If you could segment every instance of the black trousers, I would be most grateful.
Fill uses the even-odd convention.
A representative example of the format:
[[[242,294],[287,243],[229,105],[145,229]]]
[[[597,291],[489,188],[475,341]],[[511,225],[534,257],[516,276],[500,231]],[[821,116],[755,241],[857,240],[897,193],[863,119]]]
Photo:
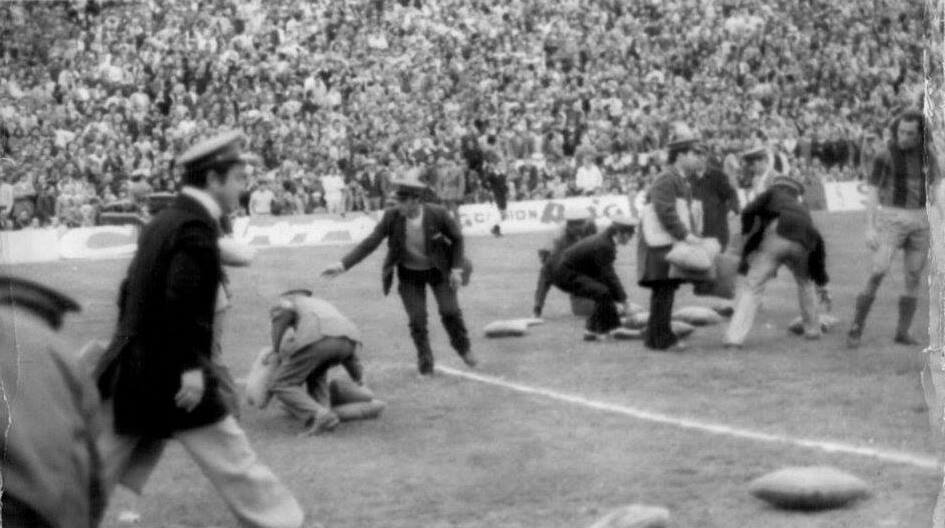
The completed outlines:
[[[458,301],[457,292],[450,287],[447,278],[437,269],[419,271],[398,267],[398,290],[408,316],[410,332],[418,353],[418,366],[421,372],[433,371],[433,355],[429,343],[427,323],[427,307],[426,286],[430,286],[438,306],[441,321],[448,334],[452,346],[456,352],[462,356],[469,352],[471,345]]]
[[[658,350],[668,349],[677,343],[678,339],[672,330],[671,323],[675,293],[678,287],[678,281],[667,281],[665,282],[656,282],[651,286],[650,307],[650,314],[644,334],[644,343],[647,348]]]
[[[533,309],[540,313],[543,309],[546,300],[547,294],[552,285],[551,274],[547,268],[543,266],[540,271],[535,293]]]
[[[564,291],[577,296],[591,299],[595,301],[595,309],[586,321],[586,328],[589,332],[600,333],[606,333],[620,326],[620,317],[615,305],[616,301],[607,285],[591,276],[564,271],[559,271],[556,275],[554,284]]]

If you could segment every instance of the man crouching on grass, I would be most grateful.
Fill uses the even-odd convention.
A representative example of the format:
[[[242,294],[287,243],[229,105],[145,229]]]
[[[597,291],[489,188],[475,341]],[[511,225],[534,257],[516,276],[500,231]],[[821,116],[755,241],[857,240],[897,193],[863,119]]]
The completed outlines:
[[[272,352],[278,363],[274,370],[269,392],[281,402],[291,415],[303,421],[306,426],[305,435],[317,435],[334,429],[341,420],[374,417],[383,409],[383,402],[377,402],[363,386],[363,369],[357,353],[361,346],[361,335],[359,329],[330,303],[312,296],[312,292],[307,290],[292,290],[281,295],[278,304],[270,310]],[[353,415],[343,406],[332,409],[332,404],[353,403],[349,401],[337,401],[339,393],[362,393],[368,395],[361,402],[376,402],[373,416],[368,413]],[[342,365],[357,387],[337,388],[346,386],[336,381],[330,388],[327,375],[330,367]]]

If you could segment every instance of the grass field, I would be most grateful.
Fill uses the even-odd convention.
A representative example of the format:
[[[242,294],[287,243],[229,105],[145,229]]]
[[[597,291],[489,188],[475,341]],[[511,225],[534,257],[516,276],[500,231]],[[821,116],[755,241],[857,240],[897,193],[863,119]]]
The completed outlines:
[[[364,329],[367,382],[390,405],[380,420],[342,425],[330,436],[296,439],[300,427],[272,407],[264,411],[244,409],[243,424],[260,455],[291,488],[308,511],[312,527],[583,527],[614,507],[637,501],[669,507],[676,527],[928,527],[940,477],[934,470],[858,456],[717,435],[646,421],[442,374],[431,380],[418,380],[404,312],[396,294],[384,299],[380,291],[380,252],[331,283],[318,279],[319,272],[343,254],[343,246],[263,251],[252,268],[231,272],[236,304],[228,319],[224,350],[234,374],[244,375],[257,351],[267,343],[267,308],[275,294],[291,287],[311,287],[350,316]],[[532,386],[671,415],[785,436],[822,439],[931,456],[934,452],[917,372],[921,364],[919,351],[892,345],[896,301],[902,282],[898,264],[882,289],[862,349],[852,352],[842,346],[842,329],[815,343],[788,336],[784,328],[797,314],[795,291],[786,271],[770,286],[746,350],[729,352],[721,347],[722,326],[697,329],[686,353],[647,352],[639,342],[586,344],[581,341],[582,320],[571,316],[566,296],[553,290],[545,311],[547,322],[520,339],[484,340],[480,329],[491,320],[529,316],[537,271],[537,251],[548,235],[468,239],[467,248],[477,270],[460,298],[481,364],[477,372]],[[829,464],[854,473],[872,483],[873,496],[848,508],[824,513],[784,513],[748,496],[747,483],[767,471],[798,464]],[[178,446],[167,451],[141,502],[142,526],[231,526],[234,522],[223,503]],[[78,346],[92,338],[107,339],[114,324],[116,289],[128,262],[104,261],[13,267],[11,272],[45,281],[81,299],[86,310],[69,321],[65,332]],[[846,323],[867,272],[860,214],[817,216],[827,239],[835,312]],[[646,305],[648,292],[635,286],[633,243],[619,253],[619,271],[633,302]],[[464,369],[449,347],[431,298],[431,337],[439,364]],[[711,303],[692,297],[688,287],[678,297],[677,306]],[[115,517],[126,499],[117,497],[104,526],[118,527]],[[927,302],[923,300],[915,330],[925,335]]]

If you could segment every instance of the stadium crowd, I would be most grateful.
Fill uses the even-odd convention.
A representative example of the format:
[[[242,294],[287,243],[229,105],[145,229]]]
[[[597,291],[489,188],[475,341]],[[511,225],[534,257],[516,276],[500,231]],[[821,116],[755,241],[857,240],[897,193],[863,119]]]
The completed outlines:
[[[175,190],[174,158],[196,139],[223,128],[242,127],[252,140],[247,149],[260,155],[244,205],[249,214],[299,214],[325,209],[333,213],[380,208],[391,174],[417,169],[439,194],[471,203],[491,199],[486,171],[503,172],[511,200],[637,190],[649,182],[665,163],[666,123],[683,119],[702,131],[718,159],[761,143],[788,156],[791,171],[810,182],[863,178],[863,165],[882,140],[885,118],[912,100],[921,80],[920,22],[925,3],[906,0],[769,0],[652,0],[628,3],[612,0],[482,0],[242,1],[228,0],[96,2],[80,1],[2,3],[0,17],[13,22],[0,27],[0,148],[0,228],[94,225],[101,208],[136,210],[151,193]]]

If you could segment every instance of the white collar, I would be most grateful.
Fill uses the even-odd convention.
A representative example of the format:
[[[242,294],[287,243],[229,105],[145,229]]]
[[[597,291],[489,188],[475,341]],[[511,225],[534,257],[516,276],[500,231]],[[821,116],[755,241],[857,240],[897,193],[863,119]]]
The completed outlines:
[[[180,190],[181,194],[189,196],[198,202],[210,215],[215,221],[219,221],[222,215],[222,209],[213,197],[207,192],[192,186],[185,186]]]

